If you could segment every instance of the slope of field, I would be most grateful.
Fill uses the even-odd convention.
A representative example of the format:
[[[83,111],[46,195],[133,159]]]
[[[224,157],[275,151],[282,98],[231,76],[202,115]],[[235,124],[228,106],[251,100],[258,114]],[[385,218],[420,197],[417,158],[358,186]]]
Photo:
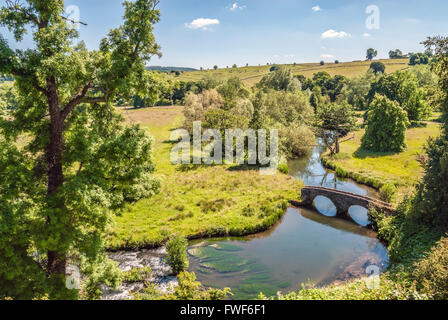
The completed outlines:
[[[184,73],[178,77],[175,78],[182,81],[198,81],[206,76],[214,76],[223,80],[233,77],[239,77],[247,85],[252,86],[259,82],[263,76],[269,73],[272,66],[248,66],[250,67],[232,68],[187,72]],[[366,72],[370,68],[371,61],[356,61],[336,64],[334,63],[328,63],[322,66],[318,63],[311,63],[291,65],[284,65],[291,69],[294,75],[302,74],[307,77],[311,77],[316,73],[322,71],[328,72],[331,76],[338,75],[342,75],[348,77],[352,77],[360,75]],[[386,72],[391,73],[408,68],[409,59],[396,59],[392,60],[377,60],[383,62],[386,66]]]

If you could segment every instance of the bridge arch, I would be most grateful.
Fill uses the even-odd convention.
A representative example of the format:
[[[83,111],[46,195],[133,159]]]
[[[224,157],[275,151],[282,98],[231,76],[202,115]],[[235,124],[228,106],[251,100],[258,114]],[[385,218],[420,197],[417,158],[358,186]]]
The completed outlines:
[[[339,190],[321,187],[307,186],[301,189],[302,201],[297,205],[304,206],[313,207],[316,197],[323,196],[331,200],[337,209],[337,216],[349,217],[349,208],[353,206],[358,206],[366,208],[366,209],[373,208],[385,211],[388,214],[394,214],[394,210],[392,206],[385,202],[372,198],[360,195]]]
[[[314,198],[313,202],[313,206],[317,211],[326,216],[333,217],[337,215],[337,207],[331,199],[325,196],[318,195]]]

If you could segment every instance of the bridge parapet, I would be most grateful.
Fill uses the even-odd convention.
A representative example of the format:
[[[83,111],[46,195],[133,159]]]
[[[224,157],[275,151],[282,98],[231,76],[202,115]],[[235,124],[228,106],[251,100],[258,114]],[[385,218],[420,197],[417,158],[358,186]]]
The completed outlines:
[[[306,186],[301,190],[302,198],[300,205],[309,207],[313,206],[315,198],[318,196],[323,196],[331,200],[337,208],[337,215],[348,215],[348,212],[351,206],[357,205],[368,209],[372,208],[383,211],[390,215],[396,214],[391,204],[384,202],[380,200],[356,194],[339,190],[322,187]]]

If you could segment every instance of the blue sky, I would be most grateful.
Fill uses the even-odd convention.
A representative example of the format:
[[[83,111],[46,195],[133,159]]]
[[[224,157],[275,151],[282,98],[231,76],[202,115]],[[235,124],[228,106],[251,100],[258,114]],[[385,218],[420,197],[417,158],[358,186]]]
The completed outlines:
[[[215,64],[221,67],[247,64],[254,65],[270,63],[314,62],[322,60],[331,61],[337,60],[346,61],[365,59],[366,48],[373,47],[379,51],[379,57],[387,57],[389,50],[398,48],[405,52],[414,52],[423,50],[420,44],[427,36],[438,35],[446,35],[448,28],[448,20],[445,15],[448,10],[448,2],[443,0],[386,0],[380,1],[344,0],[161,0],[159,7],[162,14],[160,23],[155,26],[155,32],[158,43],[162,46],[163,58],[153,58],[150,65],[196,67],[212,68]],[[120,0],[66,0],[66,6],[75,5],[79,7],[81,20],[89,24],[80,28],[81,37],[91,49],[96,49],[101,38],[112,28],[120,24],[123,11]],[[366,20],[370,15],[366,13],[366,8],[370,5],[378,6],[380,15],[380,29],[367,29]],[[17,46],[5,29],[0,28],[0,32],[10,38],[10,46],[22,48],[32,46],[29,38]]]

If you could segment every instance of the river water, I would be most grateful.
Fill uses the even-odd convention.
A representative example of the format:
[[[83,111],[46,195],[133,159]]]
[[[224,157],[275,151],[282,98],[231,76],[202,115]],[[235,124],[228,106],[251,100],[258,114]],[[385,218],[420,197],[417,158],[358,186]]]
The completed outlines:
[[[329,199],[318,197],[315,201],[316,210],[290,207],[276,226],[267,232],[243,238],[234,238],[214,239],[193,242],[188,250],[190,257],[190,270],[196,273],[198,278],[205,286],[222,288],[231,287],[235,299],[254,299],[261,292],[268,296],[272,296],[279,292],[284,293],[299,289],[304,285],[324,285],[357,277],[367,276],[367,269],[371,268],[384,270],[388,263],[388,253],[386,248],[376,237],[374,232],[364,227],[369,223],[366,209],[359,207],[350,208],[351,219],[343,219],[335,217],[336,209]],[[378,196],[375,190],[358,184],[350,180],[340,179],[321,165],[320,158],[322,148],[316,147],[310,156],[289,162],[290,171],[293,176],[304,181],[305,185],[322,186],[374,197]]]

